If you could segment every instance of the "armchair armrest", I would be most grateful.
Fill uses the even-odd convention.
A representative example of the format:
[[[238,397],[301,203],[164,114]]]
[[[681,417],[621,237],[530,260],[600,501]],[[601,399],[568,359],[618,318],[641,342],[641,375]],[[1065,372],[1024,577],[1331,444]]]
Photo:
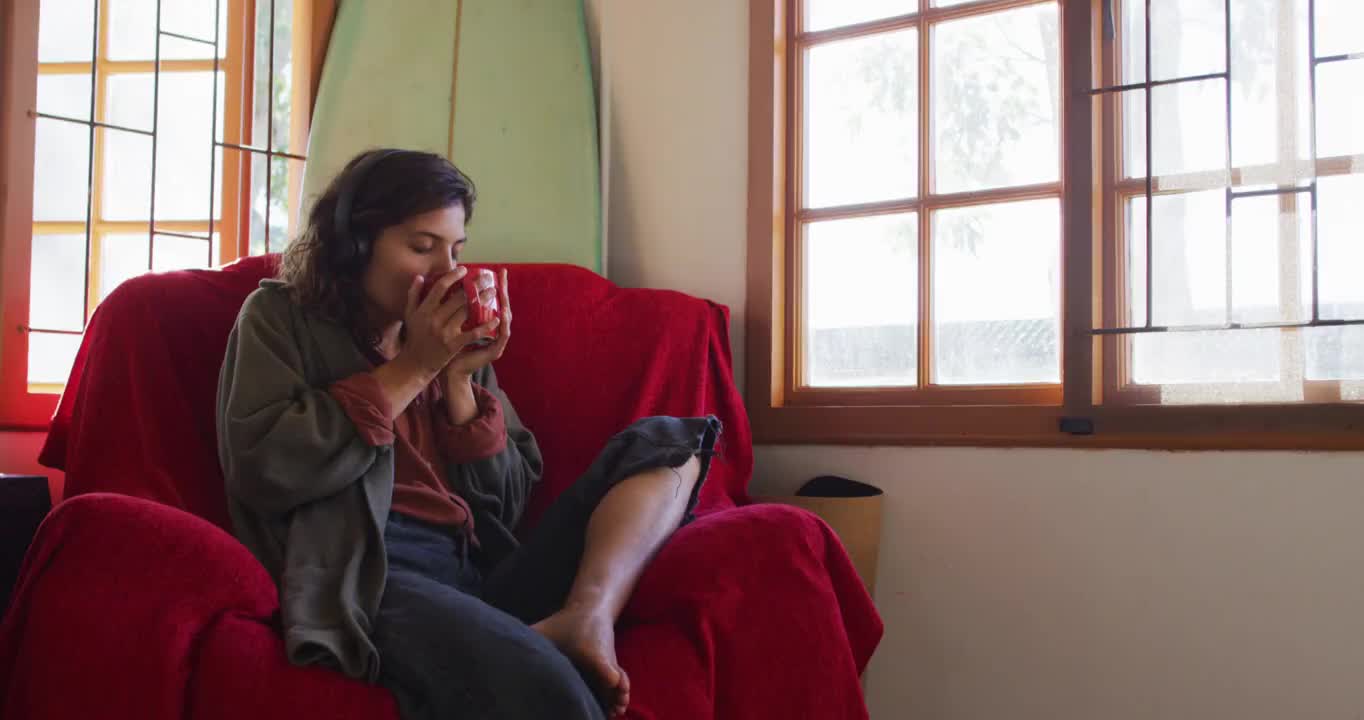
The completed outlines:
[[[783,505],[751,505],[707,514],[677,532],[645,571],[622,617],[617,651],[640,697],[666,698],[671,702],[701,702],[686,709],[702,718],[723,707],[727,717],[866,717],[858,679],[884,632],[882,621],[844,548],[828,525],[811,512]],[[668,672],[635,673],[631,668],[668,664]],[[734,674],[726,669],[771,668],[773,672]],[[791,691],[795,688],[821,687],[820,694]]]
[[[241,544],[219,528],[191,514],[141,498],[97,493],[78,496],[62,503],[43,521],[27,555],[11,607],[0,627],[0,689],[5,697],[0,714],[6,717],[107,717],[178,718],[181,714],[198,638],[225,612],[267,621],[277,608],[277,591],[265,570]],[[70,678],[80,678],[80,692],[71,692]]]

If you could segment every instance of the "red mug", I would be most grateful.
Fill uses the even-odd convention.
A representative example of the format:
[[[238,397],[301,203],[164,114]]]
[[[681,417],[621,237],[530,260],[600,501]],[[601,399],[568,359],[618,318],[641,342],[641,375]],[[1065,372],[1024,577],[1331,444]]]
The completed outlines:
[[[496,281],[494,273],[488,269],[473,270],[463,279],[453,285],[442,299],[442,303],[449,300],[456,292],[463,291],[467,302],[466,319],[460,330],[470,332],[491,321],[498,315],[498,304],[496,293],[489,303],[485,304],[480,301],[480,284],[487,288],[496,288]],[[419,300],[424,300],[434,285],[445,273],[437,273],[425,277]],[[465,346],[466,350],[486,347],[495,341],[495,335],[487,334],[479,337]]]

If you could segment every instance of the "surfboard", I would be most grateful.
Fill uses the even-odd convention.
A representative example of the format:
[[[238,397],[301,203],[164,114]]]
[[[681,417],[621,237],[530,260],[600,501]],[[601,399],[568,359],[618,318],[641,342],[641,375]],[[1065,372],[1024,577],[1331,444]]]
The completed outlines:
[[[473,262],[565,262],[602,273],[600,176],[595,95],[582,0],[347,0],[338,9],[315,105],[302,193],[304,206],[354,154],[371,147],[401,147],[443,153],[474,180],[479,198],[465,257]]]

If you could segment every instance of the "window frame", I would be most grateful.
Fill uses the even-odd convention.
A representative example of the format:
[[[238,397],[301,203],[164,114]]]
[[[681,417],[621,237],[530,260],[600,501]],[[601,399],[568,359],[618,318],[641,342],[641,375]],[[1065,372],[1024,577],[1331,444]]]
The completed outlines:
[[[1060,36],[1061,140],[1061,384],[1053,387],[918,388],[910,392],[880,389],[802,389],[795,346],[800,298],[794,184],[799,177],[793,116],[797,95],[799,49],[794,42],[799,0],[750,0],[748,211],[747,236],[746,399],[757,443],[805,443],[1195,449],[1364,449],[1364,403],[1327,403],[1157,406],[1103,402],[1113,396],[1113,369],[1103,366],[1104,344],[1114,340],[1093,333],[1104,311],[1105,270],[1112,271],[1111,247],[1100,212],[1103,188],[1096,186],[1094,135],[1100,117],[1089,89],[1098,69],[1099,4],[1090,0],[1058,0]],[[936,16],[957,16],[1027,4],[1008,0],[977,0],[933,11]],[[921,73],[931,72],[922,62],[929,45],[920,34]],[[921,316],[927,284],[920,282]]]
[[[30,112],[37,102],[39,2],[0,0],[0,319],[0,430],[44,430],[60,399],[61,385],[29,385],[27,378],[32,245],[35,224],[32,218],[36,119]],[[220,217],[212,222],[220,239],[215,264],[225,264],[250,254],[249,219],[251,161],[257,155],[266,156],[267,175],[270,160],[283,157],[289,164],[289,190],[295,198],[302,181],[300,157],[289,152],[306,144],[321,67],[336,8],[336,0],[275,0],[293,3],[291,124],[288,150],[251,148],[254,40],[258,0],[221,0],[226,7],[225,53],[217,62],[222,78],[221,188],[216,201]],[[208,221],[161,221],[156,228],[173,232],[206,232]],[[214,59],[161,61],[166,72],[185,68],[213,71]],[[108,15],[102,6],[95,30],[101,34],[101,55],[107,50]],[[86,290],[91,313],[99,298],[94,267]],[[99,258],[99,229],[91,226],[90,265]],[[117,61],[116,66],[156,69],[151,61]],[[98,176],[101,156],[92,145],[91,158]],[[111,72],[104,66],[91,77],[96,84]],[[126,223],[140,232],[147,230],[145,220]],[[292,222],[298,210],[295,203],[288,204]],[[111,223],[87,220],[103,227]]]

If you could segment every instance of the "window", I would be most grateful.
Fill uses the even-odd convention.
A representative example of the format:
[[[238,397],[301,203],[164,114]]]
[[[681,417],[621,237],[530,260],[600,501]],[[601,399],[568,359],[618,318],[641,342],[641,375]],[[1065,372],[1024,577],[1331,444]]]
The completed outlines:
[[[1101,326],[1105,337],[1105,393],[1118,403],[1203,404],[1364,400],[1364,326],[1364,289],[1351,268],[1364,268],[1364,214],[1347,198],[1364,198],[1364,60],[1350,57],[1350,50],[1364,50],[1364,7],[1332,0],[1238,0],[1234,2],[1152,2],[1149,19],[1144,3],[1126,1],[1108,19],[1113,29],[1099,56],[1101,86],[1094,91],[1103,125],[1098,159],[1104,191],[1099,212],[1111,220],[1103,260],[1108,281]]]
[[[39,426],[46,420],[69,373],[85,325],[99,303],[123,281],[144,272],[207,267],[280,248],[296,218],[313,84],[312,31],[316,2],[301,0],[43,0],[37,4],[5,0],[5,181],[4,307],[7,332],[0,358],[4,425]]]
[[[1364,7],[1340,0],[752,0],[748,403],[759,441],[922,442],[1138,446],[1361,447],[1364,437],[1364,285],[1352,281],[1364,253]]]

